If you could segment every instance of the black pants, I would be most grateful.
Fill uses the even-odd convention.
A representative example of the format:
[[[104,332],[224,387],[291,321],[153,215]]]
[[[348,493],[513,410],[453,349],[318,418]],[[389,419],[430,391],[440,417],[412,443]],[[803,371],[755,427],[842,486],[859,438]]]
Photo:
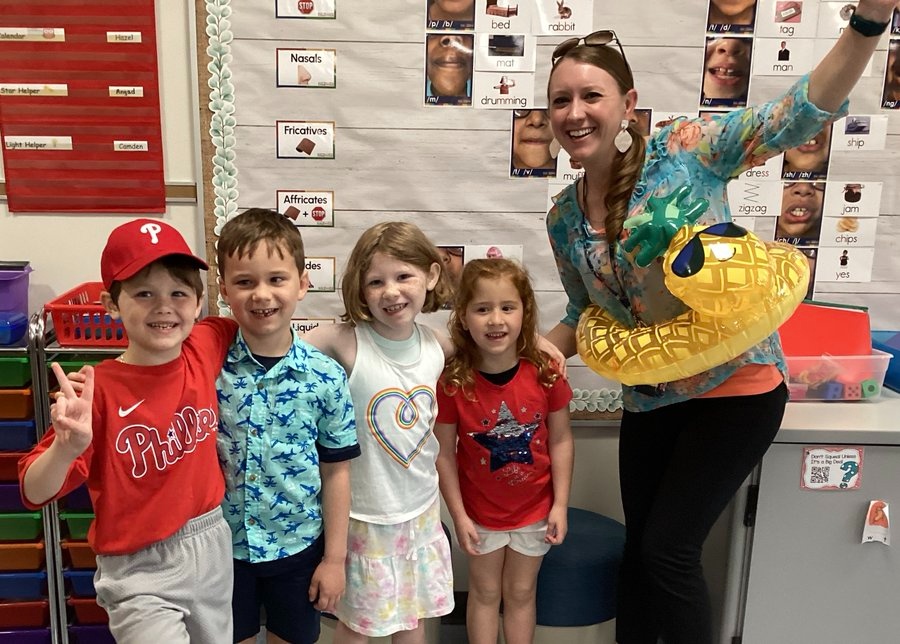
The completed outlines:
[[[618,644],[656,644],[660,635],[667,644],[713,644],[710,602],[701,564],[701,550],[709,531],[744,480],[760,460],[779,429],[788,395],[785,384],[761,395],[688,400],[648,412],[623,413],[619,447],[620,482],[626,525],[626,544],[619,582],[616,633]]]

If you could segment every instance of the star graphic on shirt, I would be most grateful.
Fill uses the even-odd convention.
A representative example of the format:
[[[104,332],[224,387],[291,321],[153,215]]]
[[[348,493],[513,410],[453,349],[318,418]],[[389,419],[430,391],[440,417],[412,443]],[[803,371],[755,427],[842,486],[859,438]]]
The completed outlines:
[[[485,433],[474,432],[469,434],[473,439],[491,452],[491,471],[495,471],[510,463],[518,463],[533,464],[533,458],[530,443],[539,424],[538,422],[521,424],[514,417],[504,401],[501,405],[496,424],[493,429]]]

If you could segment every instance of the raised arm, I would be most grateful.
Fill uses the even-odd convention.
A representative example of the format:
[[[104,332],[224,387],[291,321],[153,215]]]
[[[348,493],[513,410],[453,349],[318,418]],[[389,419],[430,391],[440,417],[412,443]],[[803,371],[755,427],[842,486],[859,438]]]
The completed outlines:
[[[824,111],[836,111],[846,99],[860,77],[880,40],[879,36],[865,36],[848,26],[833,47],[810,75],[808,95],[811,102]],[[870,22],[879,23],[890,23],[893,9],[898,6],[897,0],[860,0],[857,6],[855,15]]]
[[[60,392],[51,410],[51,417],[55,434],[52,445],[33,461],[26,471],[22,483],[24,497],[34,505],[41,505],[58,494],[65,482],[72,464],[90,445],[92,438],[92,403],[94,383],[93,367],[87,367],[84,371],[84,382],[80,397],[58,363],[52,363],[52,369],[60,385]]]

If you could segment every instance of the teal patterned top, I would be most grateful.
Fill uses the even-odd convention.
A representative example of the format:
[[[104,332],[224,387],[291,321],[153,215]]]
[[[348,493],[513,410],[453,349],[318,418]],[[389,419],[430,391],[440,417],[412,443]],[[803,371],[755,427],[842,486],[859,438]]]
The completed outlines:
[[[321,462],[339,462],[359,456],[354,412],[346,374],[339,364],[296,336],[287,354],[268,370],[256,360],[239,331],[228,353],[217,381],[220,419],[217,444],[227,489],[222,505],[224,515],[232,530],[234,558],[253,563],[281,559],[301,552],[314,542],[323,532]]]
[[[641,215],[650,196],[665,197],[682,186],[690,186],[690,200],[704,198],[711,204],[698,223],[705,224],[732,220],[726,193],[727,182],[785,150],[807,142],[829,122],[847,114],[848,101],[835,113],[824,112],[809,102],[807,74],[778,99],[765,104],[693,119],[679,118],[648,140],[645,164],[630,201],[628,219]],[[570,184],[557,196],[546,220],[549,238],[568,302],[563,324],[576,328],[580,314],[590,302],[602,307],[621,323],[634,327],[639,321],[651,325],[667,321],[685,312],[687,307],[666,289],[659,259],[645,268],[638,267],[624,251],[621,243],[629,233],[623,229],[610,262],[610,249],[603,230],[592,229],[577,203],[576,183]],[[624,407],[631,411],[646,411],[688,399],[715,388],[741,367],[750,364],[775,364],[785,373],[783,353],[776,333],[734,360],[696,376],[652,387],[623,387]]]

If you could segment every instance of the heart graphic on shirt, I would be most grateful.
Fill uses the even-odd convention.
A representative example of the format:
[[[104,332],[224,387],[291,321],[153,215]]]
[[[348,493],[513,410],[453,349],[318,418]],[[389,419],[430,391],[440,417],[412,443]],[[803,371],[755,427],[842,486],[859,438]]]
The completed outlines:
[[[373,396],[368,407],[366,415],[370,431],[381,447],[398,463],[407,469],[423,448],[431,433],[431,418],[426,422],[419,422],[421,415],[426,414],[433,416],[435,404],[434,392],[430,387],[420,386],[408,392],[397,388],[386,389]]]

